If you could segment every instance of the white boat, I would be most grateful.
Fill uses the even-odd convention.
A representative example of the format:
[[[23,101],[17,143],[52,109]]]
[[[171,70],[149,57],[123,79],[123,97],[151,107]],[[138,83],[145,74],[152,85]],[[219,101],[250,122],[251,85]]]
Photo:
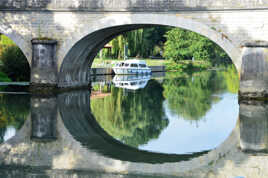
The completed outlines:
[[[112,68],[116,75],[117,74],[130,74],[134,75],[139,74],[149,74],[151,73],[151,69],[147,66],[145,61],[144,60],[140,60],[135,59],[131,60],[128,60],[117,62],[113,68],[112,66]]]
[[[115,87],[128,89],[131,90],[135,90],[143,88],[146,86],[148,81],[150,80],[151,76],[151,75],[119,75],[115,75],[113,79],[113,83],[115,84]]]

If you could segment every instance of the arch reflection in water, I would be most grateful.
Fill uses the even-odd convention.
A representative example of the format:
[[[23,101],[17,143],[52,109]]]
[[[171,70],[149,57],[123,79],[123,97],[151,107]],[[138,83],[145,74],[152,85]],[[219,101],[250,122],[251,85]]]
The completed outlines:
[[[15,176],[20,177],[27,177],[29,172],[37,175],[41,175],[45,177],[62,176],[74,176],[81,177],[88,175],[106,177],[115,177],[118,175],[110,173],[123,173],[147,175],[161,175],[167,177],[174,175],[185,177],[212,177],[231,177],[253,175],[253,177],[266,177],[265,164],[267,161],[265,157],[257,155],[258,157],[241,152],[237,147],[238,143],[243,141],[243,135],[251,134],[254,129],[240,129],[241,140],[237,139],[239,131],[239,125],[235,128],[229,138],[219,147],[207,153],[198,153],[191,155],[174,155],[154,153],[143,151],[124,145],[108,135],[99,127],[90,111],[90,93],[86,91],[63,93],[56,97],[48,98],[32,98],[31,112],[36,113],[42,108],[46,108],[49,117],[44,117],[53,119],[56,118],[57,122],[56,126],[57,140],[50,142],[35,142],[30,139],[32,134],[30,129],[34,118],[27,120],[21,130],[12,138],[6,142],[0,145],[0,173],[1,177]],[[35,122],[49,128],[44,130],[50,130],[51,126],[42,122]],[[143,176],[120,175],[122,177],[147,177]],[[243,118],[240,122],[240,128],[245,128]],[[46,106],[51,100],[55,107],[48,107]],[[245,114],[241,108],[241,112],[240,117]],[[259,169],[255,170],[255,165],[259,165]],[[89,171],[96,171],[101,173],[91,172]],[[165,163],[166,164],[156,164],[154,163]],[[30,170],[28,166],[33,167]],[[261,175],[257,173],[261,171]],[[43,118],[37,117],[39,119]]]
[[[168,154],[154,153],[146,151],[142,151],[132,147],[126,145],[118,141],[114,138],[107,134],[99,125],[92,114],[89,109],[90,105],[89,95],[86,93],[78,93],[70,95],[70,93],[66,93],[59,96],[59,101],[64,101],[66,102],[59,105],[62,118],[65,126],[75,139],[81,143],[82,145],[103,155],[107,156],[111,158],[125,161],[138,162],[156,163],[171,162],[176,162],[190,159],[203,154],[207,151],[193,154],[183,154],[179,155],[173,154]]]
[[[25,173],[27,166],[41,167],[45,170],[56,169],[69,169],[67,170],[83,169],[97,171],[120,172],[124,172],[129,169],[130,162],[162,163],[163,162],[177,162],[183,160],[187,160],[201,155],[206,152],[189,155],[173,155],[154,153],[139,150],[125,145],[111,137],[103,130],[99,126],[90,111],[90,93],[87,91],[81,91],[79,92],[64,93],[54,97],[47,97],[35,96],[31,98],[31,119],[27,120],[21,130],[12,138],[8,141],[0,145],[0,161],[1,169],[8,167],[21,170],[21,174]],[[55,133],[58,133],[57,139],[51,140],[51,137],[55,138]],[[38,173],[46,174],[42,170]],[[6,170],[0,173],[9,172]],[[38,139],[38,143],[33,137]],[[142,169],[138,167],[134,169]],[[153,173],[153,170],[148,171]],[[12,169],[8,171],[12,172]]]
[[[268,150],[268,107],[267,102],[261,101],[242,101],[240,104],[240,146],[243,151],[250,152],[267,152]]]

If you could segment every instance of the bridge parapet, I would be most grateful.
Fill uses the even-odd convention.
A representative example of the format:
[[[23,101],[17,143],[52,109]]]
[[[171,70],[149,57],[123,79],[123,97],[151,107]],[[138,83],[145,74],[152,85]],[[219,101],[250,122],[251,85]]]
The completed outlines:
[[[268,8],[268,1],[258,0],[250,0],[252,1],[244,0],[235,1],[217,0],[159,0],[127,0],[123,1],[119,0],[78,0],[74,1],[66,0],[1,0],[0,5],[0,9],[5,10],[69,10],[67,11],[74,10],[81,11],[79,10],[90,11],[143,11],[172,11],[195,10],[199,11],[206,10],[217,10],[240,9],[259,9]]]

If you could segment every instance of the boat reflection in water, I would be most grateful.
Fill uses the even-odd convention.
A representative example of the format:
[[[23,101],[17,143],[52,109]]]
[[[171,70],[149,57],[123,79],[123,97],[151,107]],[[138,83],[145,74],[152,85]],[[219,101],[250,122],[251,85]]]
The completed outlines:
[[[149,74],[147,75],[115,75],[112,82],[114,83],[115,87],[128,89],[131,90],[135,90],[144,88],[147,84],[150,79],[151,79],[151,75]]]

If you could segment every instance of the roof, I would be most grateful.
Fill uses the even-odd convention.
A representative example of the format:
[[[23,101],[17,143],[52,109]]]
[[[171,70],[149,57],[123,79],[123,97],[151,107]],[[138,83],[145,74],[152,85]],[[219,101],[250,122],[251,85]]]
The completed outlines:
[[[131,59],[130,60],[126,60],[122,62],[129,63],[133,63],[142,64],[146,64],[145,60]]]

